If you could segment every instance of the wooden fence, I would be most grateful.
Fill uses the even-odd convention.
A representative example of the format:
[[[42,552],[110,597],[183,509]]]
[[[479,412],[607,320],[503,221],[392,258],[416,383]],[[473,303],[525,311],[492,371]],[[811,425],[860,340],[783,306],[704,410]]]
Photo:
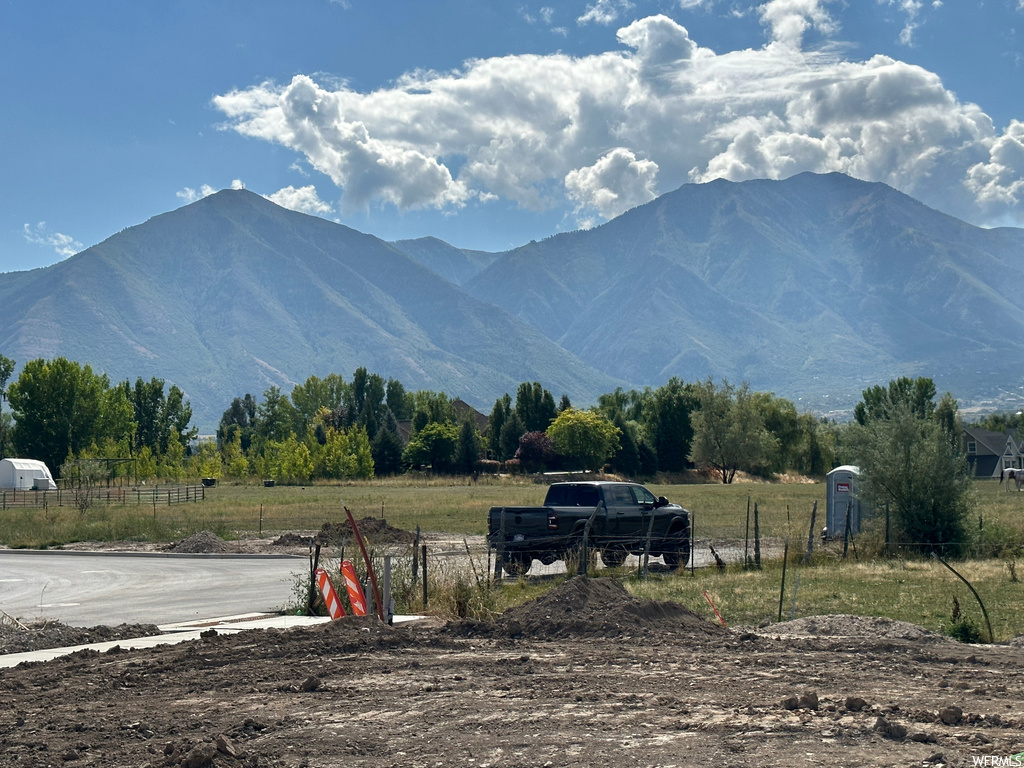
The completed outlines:
[[[120,504],[127,505],[168,506],[178,504],[198,502],[204,500],[206,489],[204,485],[176,485],[170,486],[103,488],[65,488],[54,490],[28,490],[6,489],[0,490],[0,510],[25,507],[74,506],[81,495],[87,493],[90,503]]]

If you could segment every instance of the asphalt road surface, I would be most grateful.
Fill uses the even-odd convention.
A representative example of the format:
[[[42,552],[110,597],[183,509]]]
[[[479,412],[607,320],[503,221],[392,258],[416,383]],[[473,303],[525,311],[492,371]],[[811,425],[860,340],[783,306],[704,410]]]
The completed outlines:
[[[280,611],[293,601],[295,578],[309,569],[307,558],[270,555],[190,555],[142,553],[81,553],[75,552],[10,550],[0,552],[0,610],[22,620],[52,619],[74,626],[116,625],[122,623],[166,624],[237,614]]]

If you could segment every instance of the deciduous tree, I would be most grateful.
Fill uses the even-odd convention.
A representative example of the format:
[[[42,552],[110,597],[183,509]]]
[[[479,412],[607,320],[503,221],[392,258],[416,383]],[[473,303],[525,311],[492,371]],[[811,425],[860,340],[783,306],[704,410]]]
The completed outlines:
[[[582,469],[599,470],[617,448],[619,443],[619,429],[597,412],[571,409],[560,414],[547,430],[547,434],[551,438],[557,452],[568,461],[571,467]]]

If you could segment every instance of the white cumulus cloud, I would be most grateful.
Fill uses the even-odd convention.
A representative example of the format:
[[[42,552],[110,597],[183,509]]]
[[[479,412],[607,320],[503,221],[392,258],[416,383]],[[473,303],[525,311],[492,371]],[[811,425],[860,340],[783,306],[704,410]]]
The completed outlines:
[[[770,41],[760,48],[717,53],[701,46],[685,27],[662,14],[639,19],[618,29],[616,49],[589,56],[523,54],[470,60],[452,72],[414,71],[378,91],[361,92],[300,73],[285,84],[267,82],[216,96],[213,102],[226,118],[223,128],[290,148],[304,164],[328,176],[340,190],[340,208],[365,210],[374,205],[455,210],[471,201],[505,199],[527,209],[563,209],[582,223],[611,216],[689,180],[781,178],[803,171],[840,171],[865,180],[885,182],[940,209],[979,223],[1024,222],[1019,120],[1000,132],[979,106],[959,101],[934,72],[880,54],[858,61],[843,56],[843,46],[805,47],[809,31],[828,38],[839,32],[824,0],[770,0],[757,7]],[[590,9],[620,14],[626,4],[597,0]]]
[[[332,206],[319,198],[317,191],[313,185],[309,185],[299,188],[290,185],[270,195],[265,195],[266,198],[283,207],[309,214],[322,216],[333,212]]]
[[[23,229],[23,235],[28,242],[53,248],[56,253],[63,258],[69,257],[82,250],[83,245],[71,236],[59,232],[49,233],[45,222],[38,222],[35,226],[25,222]]]
[[[638,159],[631,150],[617,147],[603,156],[594,165],[572,170],[566,175],[565,184],[569,197],[575,201],[577,214],[593,208],[603,218],[610,219],[631,208],[654,199],[657,195],[656,188],[657,164],[650,160]]]

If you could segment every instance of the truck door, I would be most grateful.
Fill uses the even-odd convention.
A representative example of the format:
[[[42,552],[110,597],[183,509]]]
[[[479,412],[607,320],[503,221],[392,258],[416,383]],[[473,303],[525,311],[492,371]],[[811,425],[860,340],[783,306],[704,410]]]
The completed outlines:
[[[628,485],[609,485],[604,488],[605,503],[608,509],[608,517],[607,534],[628,547],[629,540],[636,538],[636,528],[639,523],[639,510],[635,498]]]
[[[653,494],[643,486],[635,485],[629,487],[634,498],[637,511],[637,519],[635,525],[639,533],[640,539],[646,537],[647,532],[650,521],[650,516],[655,514],[657,501]],[[658,534],[657,526],[653,533]]]

